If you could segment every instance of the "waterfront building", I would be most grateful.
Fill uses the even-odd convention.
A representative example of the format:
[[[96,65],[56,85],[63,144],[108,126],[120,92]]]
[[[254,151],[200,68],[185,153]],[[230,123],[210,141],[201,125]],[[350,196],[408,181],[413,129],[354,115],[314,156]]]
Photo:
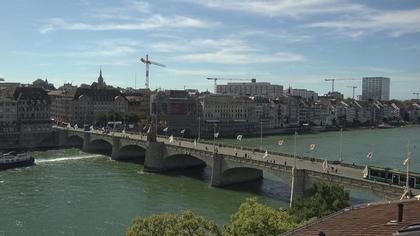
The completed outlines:
[[[50,116],[50,108],[51,102],[47,93],[44,89],[35,87],[16,87],[14,91],[13,98],[16,102],[17,106],[17,120],[19,128],[19,145],[22,147],[34,147],[46,145],[48,137],[50,138],[52,130],[52,124]]]
[[[315,92],[311,90],[303,89],[295,89],[289,88],[287,91],[288,95],[301,97],[302,98],[306,100],[318,101],[318,93]]]
[[[123,120],[128,111],[128,102],[118,89],[109,88],[105,88],[106,85],[103,79],[101,71],[97,83],[93,84],[94,86],[89,88],[87,87],[65,90],[61,90],[51,91],[49,94],[52,102],[51,111],[51,116],[56,123],[68,123],[72,125],[76,124],[81,128],[84,124],[91,125],[99,123],[97,122],[104,123],[103,119],[110,121],[113,119],[119,119]]]
[[[274,128],[275,124],[274,121],[273,123],[274,119],[272,112],[271,112],[273,108],[271,105],[270,99],[266,97],[257,96],[255,97],[250,97],[250,99],[254,102],[255,108],[255,113],[257,121],[258,122],[262,125],[263,129],[269,129]]]
[[[225,85],[216,85],[216,93],[221,94],[241,96],[260,96],[270,98],[277,98],[283,96],[283,85],[276,85],[265,82],[256,82],[256,80],[252,78],[252,82],[232,82]]]
[[[344,95],[341,93],[336,91],[332,92],[331,91],[329,92],[323,96],[318,98],[321,99],[329,99],[342,100],[344,99]]]
[[[420,106],[417,102],[410,104],[408,109],[408,113],[409,121],[416,123],[420,123]]]
[[[128,103],[128,113],[136,114],[137,115],[144,118],[150,116],[150,99],[151,91],[148,89],[134,89],[132,90],[124,91],[123,96],[127,99]]]
[[[200,97],[200,103],[203,114],[202,133],[207,136],[212,136],[214,129],[222,136],[233,136],[237,134],[248,134],[255,133],[259,128],[259,120],[256,114],[256,107],[255,103],[251,98],[243,96],[239,96],[216,94],[211,94]],[[261,110],[261,114],[263,114],[263,110]]]
[[[13,90],[4,87],[0,87],[0,147],[13,146],[18,145],[19,141],[19,128],[17,118],[17,103],[13,96]]]
[[[168,128],[166,134],[172,134],[176,136],[196,136],[198,132],[198,125],[200,114],[200,108],[198,98],[197,96],[190,96],[188,92],[184,90],[168,90],[164,91],[159,91],[151,95],[151,109],[152,117],[156,116],[158,127],[158,131]]]
[[[362,100],[375,100],[388,101],[390,96],[390,78],[382,77],[364,77],[362,81]]]

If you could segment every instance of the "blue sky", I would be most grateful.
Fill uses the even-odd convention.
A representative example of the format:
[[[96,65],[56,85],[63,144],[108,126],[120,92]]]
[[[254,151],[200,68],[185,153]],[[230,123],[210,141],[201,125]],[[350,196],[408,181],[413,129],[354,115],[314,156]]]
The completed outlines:
[[[67,82],[75,84],[94,82],[98,75],[98,69],[102,67],[105,80],[108,84],[125,87],[134,87],[136,74],[138,87],[144,87],[144,66],[138,60],[148,53],[152,60],[165,64],[166,68],[152,66],[150,86],[154,88],[170,89],[195,88],[202,90],[213,90],[213,84],[207,77],[251,79],[300,88],[312,89],[322,94],[328,92],[330,85],[324,78],[360,78],[364,76],[385,76],[391,78],[391,97],[401,99],[413,98],[412,93],[420,90],[420,1],[397,0],[365,1],[325,0],[172,0],[147,1],[127,0],[117,1],[105,0],[3,0],[0,9],[0,76],[7,80],[28,83],[38,78],[46,78],[57,86]],[[361,93],[361,81],[341,81],[336,83],[336,89],[351,97],[351,85],[358,85],[357,95]]]

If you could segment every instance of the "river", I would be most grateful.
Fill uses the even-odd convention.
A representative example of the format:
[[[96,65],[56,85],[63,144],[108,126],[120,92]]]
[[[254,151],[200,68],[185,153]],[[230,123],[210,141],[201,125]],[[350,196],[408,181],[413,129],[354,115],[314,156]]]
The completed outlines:
[[[196,213],[212,219],[222,226],[228,222],[231,214],[237,211],[239,206],[247,197],[256,196],[264,203],[276,208],[287,208],[289,192],[287,185],[268,173],[264,173],[265,179],[260,183],[245,184],[226,189],[209,187],[210,169],[199,170],[175,171],[163,174],[144,173],[142,165],[126,162],[111,161],[107,156],[84,153],[77,149],[66,149],[30,153],[36,158],[36,166],[0,172],[0,236],[17,235],[124,235],[135,216],[146,216],[163,212],[176,212],[189,209]],[[345,161],[365,164],[384,165],[401,169],[408,138],[414,144],[420,144],[420,127],[413,127],[385,130],[358,130],[343,132],[343,154]],[[339,133],[332,132],[313,135],[298,135],[298,154],[305,154],[309,144],[316,143],[318,147],[313,155],[336,159],[338,148]],[[263,147],[269,150],[289,152],[293,151],[292,136],[272,136],[263,138]],[[351,191],[351,200],[353,204],[373,201],[378,199],[365,193]],[[241,145],[259,146],[259,138],[243,139]],[[418,171],[420,166],[418,151],[413,151],[413,168]],[[368,151],[374,151],[374,157],[371,161],[365,157]],[[280,147],[276,144],[278,139],[285,139],[285,144]],[[222,140],[226,142],[237,142],[232,140]]]

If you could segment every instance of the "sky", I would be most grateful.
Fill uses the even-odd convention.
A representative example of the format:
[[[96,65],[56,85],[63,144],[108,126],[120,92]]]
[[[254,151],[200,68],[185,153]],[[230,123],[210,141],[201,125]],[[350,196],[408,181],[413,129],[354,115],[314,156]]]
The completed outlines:
[[[64,83],[91,83],[97,79],[101,67],[106,84],[124,87],[145,87],[145,66],[139,60],[147,54],[150,60],[166,65],[166,67],[150,66],[150,89],[187,89],[213,90],[213,82],[206,77],[249,80],[255,78],[261,82],[269,82],[287,87],[311,89],[323,95],[331,89],[331,83],[323,80],[334,78],[360,78],[368,76],[383,76],[391,78],[391,98],[402,99],[414,98],[413,92],[420,92],[420,0],[370,0],[358,1],[336,0],[163,0],[149,1],[126,0],[1,0],[0,17],[0,74],[6,81],[28,83],[38,78],[46,78],[58,87]],[[353,95],[350,86],[357,86],[356,95],[361,94],[361,81],[357,80],[336,81],[335,89],[349,96]],[[219,84],[230,82],[219,80]]]

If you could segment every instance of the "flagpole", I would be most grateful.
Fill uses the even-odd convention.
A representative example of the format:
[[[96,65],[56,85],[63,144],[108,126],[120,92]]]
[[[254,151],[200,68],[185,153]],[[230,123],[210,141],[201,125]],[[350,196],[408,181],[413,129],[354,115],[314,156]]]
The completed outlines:
[[[262,150],[262,120],[260,123],[260,148],[258,149]]]
[[[343,160],[342,155],[342,144],[343,132],[343,128],[341,128],[340,131],[340,146],[339,157],[339,161],[341,164]]]
[[[201,125],[201,118],[199,115],[198,120],[199,125],[198,123],[199,126],[198,127],[198,142],[200,139]]]
[[[409,171],[410,155],[410,141],[408,141],[407,150],[407,154],[406,171],[406,191],[408,192],[410,190],[409,181]]]
[[[294,168],[296,168],[296,145],[297,139],[296,141],[297,137],[297,133],[295,128],[294,137]]]
[[[216,129],[216,124],[214,124],[213,129],[214,127],[213,138],[213,152],[215,155],[215,145],[216,135],[215,137]]]

